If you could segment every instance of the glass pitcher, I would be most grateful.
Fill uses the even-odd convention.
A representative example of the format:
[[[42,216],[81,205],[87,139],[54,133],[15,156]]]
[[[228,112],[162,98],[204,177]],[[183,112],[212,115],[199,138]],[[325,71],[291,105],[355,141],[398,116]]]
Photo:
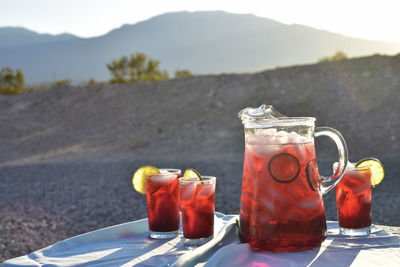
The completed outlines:
[[[315,127],[315,118],[309,117],[286,117],[274,110],[272,106],[263,105],[258,108],[247,108],[238,113],[244,126],[245,138],[245,150],[240,209],[240,222],[239,237],[242,242],[249,243],[252,249],[259,250],[286,251],[299,250],[319,246],[327,235],[327,228],[322,196],[333,188],[342,178],[348,159],[346,143],[340,133],[330,127]],[[328,136],[337,144],[339,157],[338,167],[332,177],[323,177],[319,175],[314,145],[314,137]]]

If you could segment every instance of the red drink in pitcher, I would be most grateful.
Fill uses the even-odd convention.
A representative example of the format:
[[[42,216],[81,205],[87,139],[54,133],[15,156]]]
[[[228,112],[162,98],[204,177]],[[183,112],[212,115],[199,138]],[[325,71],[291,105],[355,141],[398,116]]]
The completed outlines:
[[[340,230],[341,233],[347,235],[367,235],[370,233],[371,219],[371,172],[369,168],[358,168],[349,162],[342,179],[338,184],[336,188],[336,199],[338,214]]]
[[[146,190],[148,214],[148,218],[150,234],[150,237],[157,238],[170,238],[178,235],[180,218],[179,207],[180,200],[179,192],[178,173],[161,172],[163,173],[153,175],[146,179]]]
[[[323,204],[322,195],[330,191],[341,179],[348,160],[346,143],[340,133],[329,127],[315,127],[315,117],[287,117],[278,112],[270,105],[262,105],[257,108],[248,107],[240,111],[238,115],[244,125],[245,141],[245,149],[240,212],[240,222],[239,237],[242,242],[248,242],[251,248],[257,250],[286,251],[300,250],[319,246],[327,235],[327,229]],[[330,177],[320,176],[318,171],[314,143],[314,138],[324,136],[331,138],[337,146],[339,158],[338,163],[338,170]]]
[[[319,189],[319,178],[313,141],[290,142],[282,143],[283,138],[276,142],[272,139],[268,145],[268,138],[265,143],[251,142],[246,143],[245,152],[240,214],[240,226],[239,237],[242,242],[248,242],[253,249],[258,250],[286,251],[302,249],[318,246],[326,237],[326,222],[322,199]]]

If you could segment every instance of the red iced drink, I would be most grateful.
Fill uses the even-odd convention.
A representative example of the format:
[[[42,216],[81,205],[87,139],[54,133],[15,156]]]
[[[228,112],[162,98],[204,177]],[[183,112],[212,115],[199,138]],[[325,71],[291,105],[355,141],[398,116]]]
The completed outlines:
[[[346,170],[342,179],[338,184],[336,188],[336,199],[339,221],[339,225],[341,228],[352,229],[356,229],[369,228],[371,225],[371,172],[369,168],[357,168],[352,164],[348,163]],[[367,229],[368,233],[369,229]]]
[[[259,250],[286,251],[304,249],[317,246],[326,238],[326,222],[322,199],[319,187],[319,177],[313,140],[296,137],[295,142],[287,137],[287,132],[284,138],[275,141],[271,138],[263,136],[251,142],[247,140],[245,150],[240,212],[240,222],[239,237],[242,242],[248,242],[253,249]]]
[[[180,218],[179,207],[180,200],[179,191],[178,174],[174,173],[162,172],[162,173],[150,176],[146,181],[146,190],[148,214],[148,218],[150,234],[151,237],[160,238],[164,237],[166,238],[175,236],[178,234]]]
[[[184,237],[188,239],[195,239],[206,238],[213,236],[214,224],[215,198],[215,177],[203,176],[203,180],[191,179],[184,180],[182,177],[179,181],[180,185],[181,207],[183,232]]]

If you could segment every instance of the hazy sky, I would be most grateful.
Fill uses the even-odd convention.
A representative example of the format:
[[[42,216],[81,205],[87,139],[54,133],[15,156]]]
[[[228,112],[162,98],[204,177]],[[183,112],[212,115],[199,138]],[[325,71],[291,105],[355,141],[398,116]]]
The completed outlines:
[[[89,37],[101,35],[124,24],[133,24],[160,14],[173,11],[222,10],[234,13],[250,13],[289,24],[297,23],[346,35],[368,39],[400,42],[400,0],[273,0],[205,0],[199,1],[185,0],[62,0],[0,0],[0,26],[22,26],[38,32],[56,34],[66,32],[83,37]]]

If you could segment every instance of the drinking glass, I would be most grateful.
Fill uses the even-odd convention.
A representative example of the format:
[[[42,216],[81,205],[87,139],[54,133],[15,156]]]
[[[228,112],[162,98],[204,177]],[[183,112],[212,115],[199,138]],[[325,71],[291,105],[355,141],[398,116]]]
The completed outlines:
[[[181,203],[182,221],[184,241],[185,246],[190,247],[194,247],[199,246],[207,242],[213,238],[214,230],[215,193],[215,189],[216,177],[210,176],[203,176],[201,180],[191,178],[187,179],[181,178],[179,180]]]
[[[160,239],[172,238],[177,236],[179,232],[179,226],[180,218],[179,205],[180,201],[178,176],[180,176],[180,170],[176,169],[160,169],[160,174],[151,175],[146,181],[146,191],[148,215],[148,220],[150,235],[151,238]]]
[[[344,175],[342,179],[338,184],[336,188],[336,199],[340,232],[342,235],[357,236],[366,236],[370,234],[371,228],[371,170],[367,167],[360,168],[349,162],[346,167]]]

